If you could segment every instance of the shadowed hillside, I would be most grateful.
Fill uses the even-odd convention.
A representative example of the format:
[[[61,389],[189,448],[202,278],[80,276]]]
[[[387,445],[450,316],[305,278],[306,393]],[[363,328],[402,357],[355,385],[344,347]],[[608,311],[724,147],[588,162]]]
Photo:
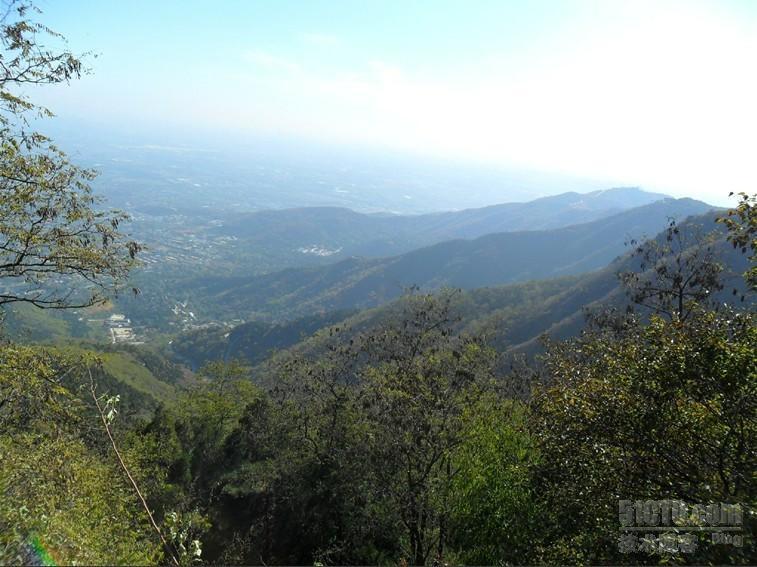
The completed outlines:
[[[279,256],[285,257],[298,252],[302,261],[324,259],[334,260],[354,256],[384,256],[398,254],[423,246],[460,238],[470,239],[492,233],[528,230],[544,230],[593,221],[626,210],[666,198],[663,194],[646,192],[635,188],[617,188],[582,194],[571,192],[520,203],[509,203],[480,208],[441,213],[407,216],[384,214],[361,214],[348,209],[335,207],[314,207],[265,211],[240,215],[216,230],[220,234],[240,238],[245,247],[279,251]]]
[[[483,335],[501,353],[523,352],[532,353],[540,348],[539,337],[546,333],[555,339],[564,339],[578,334],[586,323],[586,311],[612,307],[621,309],[628,304],[628,297],[618,278],[619,273],[638,268],[638,262],[626,252],[602,269],[583,274],[465,290],[453,293],[453,305],[460,317],[459,330]],[[382,306],[364,310],[348,317],[342,312],[332,312],[316,317],[307,317],[280,324],[253,322],[242,324],[230,332],[215,330],[198,331],[177,339],[178,351],[197,365],[215,358],[242,358],[257,364],[273,353],[272,347],[260,348],[259,343],[265,344],[269,336],[286,335],[290,340],[298,335],[291,330],[296,328],[301,335],[312,334],[320,328],[339,328],[339,333],[319,333],[298,343],[294,340],[277,342],[274,346],[282,350],[292,347],[297,351],[319,352],[328,345],[347,340],[356,334],[379,326],[397,318],[404,308],[404,298],[400,297]],[[714,247],[723,266],[724,290],[713,297],[719,301],[739,304],[739,297],[733,295],[733,288],[743,291],[742,273],[748,264],[743,255],[725,242],[721,226],[714,223],[715,213],[689,219],[682,227],[700,226],[706,230],[715,230],[718,235]]]
[[[664,228],[670,218],[681,219],[710,210],[709,205],[690,199],[666,199],[593,222],[552,230],[491,234],[472,240],[453,240],[394,257],[375,259],[352,258],[332,265],[288,270],[253,278],[208,278],[192,281],[188,288],[221,311],[236,313],[248,318],[272,316],[283,318],[301,316],[322,311],[374,307],[398,297],[411,285],[430,290],[446,287],[475,288],[514,282],[582,273],[601,268],[624,252],[627,240],[655,234]]]

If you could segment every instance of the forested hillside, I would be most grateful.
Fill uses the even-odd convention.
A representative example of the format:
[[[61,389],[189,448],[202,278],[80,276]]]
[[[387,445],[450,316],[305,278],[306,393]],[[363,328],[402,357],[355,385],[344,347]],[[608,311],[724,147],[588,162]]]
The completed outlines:
[[[326,258],[342,258],[352,256],[383,256],[394,255],[427,245],[460,238],[470,239],[492,233],[552,229],[591,221],[664,199],[666,195],[642,191],[637,188],[616,188],[584,194],[571,192],[522,203],[509,203],[476,209],[420,215],[361,214],[344,208],[323,208],[315,207],[265,211],[243,215],[230,219],[217,229],[217,233],[239,238],[244,246],[267,250],[273,248],[281,250],[280,261],[287,257],[286,252],[319,248]]]
[[[337,324],[348,317],[355,311],[335,311],[308,316],[293,320],[274,323],[262,321],[254,321],[239,325],[230,330],[223,328],[211,327],[185,333],[178,336],[172,343],[171,352],[194,368],[200,367],[204,363],[216,360],[225,360],[244,359],[247,364],[259,364],[278,351],[292,346],[306,339],[319,330]]]
[[[541,348],[539,338],[546,334],[557,340],[567,339],[579,333],[592,313],[610,309],[622,311],[630,304],[630,298],[618,275],[640,269],[639,263],[630,250],[603,268],[587,274],[464,290],[450,285],[443,293],[448,294],[460,318],[455,329],[482,336],[501,354],[526,353],[532,354]],[[240,325],[230,332],[211,328],[180,336],[172,347],[196,365],[219,358],[243,359],[252,364],[261,363],[264,352],[251,337],[267,337],[270,332],[268,328],[293,328],[303,331],[302,344],[294,346],[297,341],[276,343],[275,347],[282,350],[292,346],[301,351],[322,351],[326,345],[348,340],[355,334],[380,326],[397,317],[407,300],[406,295],[381,307],[364,310],[348,317],[342,312],[331,312],[319,317],[308,317],[277,325],[255,322]],[[723,290],[713,292],[712,301],[744,306],[745,301],[749,306],[753,300],[745,290],[741,275],[747,267],[746,259],[726,241],[726,234],[716,222],[716,213],[691,218],[679,226],[694,241],[698,232],[711,233],[711,244],[722,266]],[[341,330],[338,334],[321,333],[311,339],[307,336],[335,325]],[[664,232],[656,236],[657,241],[664,239]]]
[[[461,238],[470,239],[493,233],[564,227],[610,216],[643,205],[664,200],[666,196],[631,188],[616,188],[587,194],[565,193],[521,203],[508,203],[483,208],[423,215],[365,214],[342,208],[310,208],[275,210],[241,214],[227,210],[177,203],[172,207],[134,204],[130,229],[144,244],[142,269],[132,272],[131,283],[141,291],[137,302],[128,293],[114,299],[114,308],[147,327],[162,332],[172,331],[171,327],[190,324],[219,323],[240,318],[214,304],[205,287],[208,281],[223,276],[232,286],[235,282],[286,269],[333,265],[345,259],[386,257]],[[242,319],[251,315],[241,311]]]
[[[624,212],[601,220],[554,230],[491,234],[470,241],[460,240],[446,242],[398,256],[379,259],[350,259],[325,267],[293,269],[253,278],[206,278],[195,280],[188,284],[193,294],[205,302],[205,309],[245,314],[247,318],[266,316],[295,317],[320,311],[372,307],[396,298],[415,285],[427,290],[449,287],[473,288],[585,272],[600,268],[624,252],[629,239],[654,235],[663,229],[670,217],[681,219],[710,210],[707,204],[688,199],[660,201]]]
[[[172,207],[194,183],[170,159],[155,160],[171,189],[156,203],[133,208],[160,220],[130,224],[129,213],[108,208],[91,186],[98,172],[82,167],[38,130],[53,113],[36,101],[37,88],[63,88],[89,72],[90,54],[79,55],[27,1],[10,1],[0,21],[0,565],[313,565],[449,566],[454,565],[754,565],[757,489],[757,194],[738,193],[729,209],[630,189],[560,195],[529,202],[414,217],[363,215],[342,209],[302,209],[239,214],[228,224],[203,200],[238,184],[207,187]],[[299,246],[323,259],[269,272],[266,262]],[[214,5],[206,17],[221,17],[223,41],[196,44],[211,55],[214,70],[235,22]],[[246,52],[245,61],[299,76],[305,67],[258,52]],[[173,41],[181,38],[159,24],[166,3],[139,17]],[[403,74],[374,62],[383,91],[402,81]],[[311,34],[301,39],[315,51],[340,44],[338,39]],[[183,147],[146,145],[137,152],[181,153],[181,164],[192,164]],[[146,33],[130,40],[127,62],[136,68]],[[203,227],[187,226],[181,209],[202,209]],[[331,262],[329,245],[360,256]],[[183,26],[204,12],[198,3],[189,18],[170,20]],[[158,191],[143,179],[134,196]],[[150,83],[150,104],[160,106],[156,86]],[[129,231],[152,236],[147,245]],[[191,51],[192,69],[202,57]]]

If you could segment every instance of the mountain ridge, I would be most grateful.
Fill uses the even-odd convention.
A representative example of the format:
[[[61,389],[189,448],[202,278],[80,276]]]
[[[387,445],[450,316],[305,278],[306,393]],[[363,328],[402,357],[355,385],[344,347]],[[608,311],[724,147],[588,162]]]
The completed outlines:
[[[456,312],[460,314],[460,331],[485,335],[491,346],[508,357],[516,353],[532,354],[541,348],[540,337],[546,333],[554,340],[566,339],[579,333],[585,324],[586,309],[623,308],[630,301],[618,277],[618,272],[638,269],[629,253],[625,253],[600,270],[582,274],[457,291],[453,299]],[[400,316],[404,299],[400,297],[388,303],[354,313],[300,341],[281,341],[275,346],[282,354],[317,352],[333,342],[349,340],[356,334]],[[266,359],[264,354],[272,352],[270,348],[264,353],[258,348],[256,334],[261,326],[261,322],[250,322],[238,326],[231,332],[241,340],[226,342],[204,353],[194,347],[204,340],[218,341],[218,331],[204,331],[191,338],[183,339],[186,344],[180,347],[185,353],[191,352],[199,358],[198,363],[222,353],[226,356],[246,358],[253,364],[260,364],[259,373],[264,376],[275,358]],[[725,269],[723,273],[724,289],[712,297],[719,302],[739,302],[731,290],[738,289],[745,293],[742,274],[748,265],[746,258],[726,241],[722,225],[715,224],[716,212],[691,218],[678,226],[700,225],[720,232],[714,244]],[[312,318],[308,316],[283,324],[291,329],[312,330]],[[332,312],[321,316],[321,321],[338,319]],[[280,325],[268,323],[272,329]],[[653,238],[664,237],[660,233]],[[288,337],[296,335],[289,331]]]
[[[292,251],[300,251],[301,255],[313,254],[333,260],[346,258],[353,255],[378,257],[398,254],[435,243],[458,238],[475,238],[489,233],[522,230],[551,229],[595,220],[642,205],[670,198],[666,195],[626,187],[595,191],[588,193],[569,192],[528,201],[498,204],[485,207],[416,215],[399,215],[388,213],[362,213],[347,208],[322,206],[260,211],[238,215],[215,229],[218,234],[238,238],[248,246],[275,246]]]
[[[586,272],[601,268],[623,253],[627,241],[655,235],[665,227],[671,216],[679,220],[711,210],[710,205],[691,199],[665,199],[602,219],[552,230],[508,232],[489,234],[472,240],[456,239],[421,248],[404,254],[382,258],[350,258],[324,266],[293,268],[259,276],[227,278],[204,278],[193,282],[195,292],[209,298],[217,307],[253,318],[270,316],[292,318],[323,311],[372,307],[398,297],[406,287],[415,286],[430,290],[448,286],[465,289]]]

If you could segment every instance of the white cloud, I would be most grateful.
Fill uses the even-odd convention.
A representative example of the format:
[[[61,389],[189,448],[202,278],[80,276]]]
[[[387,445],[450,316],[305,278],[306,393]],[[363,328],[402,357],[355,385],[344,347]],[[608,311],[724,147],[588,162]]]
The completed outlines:
[[[490,54],[487,59],[433,73],[382,59],[368,60],[361,66],[320,68],[303,66],[265,51],[247,51],[245,58],[259,67],[276,71],[273,75],[248,74],[239,102],[228,109],[228,122],[237,128],[241,124],[350,142],[356,141],[433,154],[613,179],[721,202],[729,190],[753,190],[757,180],[753,154],[757,129],[757,76],[751,70],[757,57],[757,35],[753,26],[717,12],[692,9],[689,4],[666,4],[659,10],[626,7],[623,19],[560,43],[561,48],[519,53]]]
[[[320,128],[345,137],[353,136],[414,150],[593,176],[602,176],[720,201],[730,190],[753,189],[757,182],[753,153],[757,124],[757,75],[749,71],[757,57],[757,36],[750,30],[704,13],[669,10],[648,21],[630,21],[595,35],[590,42],[579,43],[570,51],[523,55],[520,63],[472,80],[457,78],[453,69],[444,77],[425,78],[382,61],[370,62],[362,72],[308,77],[304,93],[336,97],[348,123],[337,114],[323,113]]]

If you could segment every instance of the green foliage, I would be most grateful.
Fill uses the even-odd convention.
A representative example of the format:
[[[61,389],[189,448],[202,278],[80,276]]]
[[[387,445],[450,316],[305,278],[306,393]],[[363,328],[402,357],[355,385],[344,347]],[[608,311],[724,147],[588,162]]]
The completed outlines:
[[[97,354],[104,371],[117,379],[117,383],[124,384],[140,393],[153,398],[158,401],[164,401],[172,398],[175,394],[175,390],[171,385],[158,378],[135,356],[127,352],[102,352]]]
[[[51,343],[62,342],[74,335],[71,322],[60,316],[61,311],[41,310],[29,304],[18,304],[3,310],[2,332],[9,338],[18,342],[34,342],[38,343],[45,342]]]
[[[4,496],[0,501],[0,564],[30,564],[37,560],[31,548],[32,539],[36,538],[53,560],[60,564],[119,565],[154,564],[160,559],[160,553],[135,504],[135,500],[116,469],[86,447],[80,440],[67,436],[54,438],[25,433],[11,437],[0,435],[0,488]]]
[[[719,219],[729,230],[729,240],[734,248],[738,248],[744,253],[750,252],[749,258],[751,265],[744,275],[747,282],[753,290],[757,289],[757,194],[739,193],[740,200],[737,206],[728,212],[727,216]]]
[[[0,357],[6,357],[9,376],[15,376],[17,385],[22,384],[25,391],[39,383],[58,384],[60,394],[74,399],[73,403],[79,403],[82,398],[88,403],[88,390],[87,365],[97,373],[98,386],[102,392],[121,395],[121,406],[124,417],[148,417],[161,401],[174,398],[176,388],[151,372],[137,354],[108,349],[97,350],[74,346],[45,347],[10,344],[0,349]],[[34,378],[28,378],[25,372],[33,372]],[[9,374],[12,368],[17,374]]]
[[[97,349],[102,352],[108,352],[119,353],[127,355],[136,361],[140,365],[147,369],[151,374],[162,382],[166,382],[170,384],[176,385],[181,381],[184,376],[184,368],[172,362],[161,349],[160,346],[144,345],[118,344],[109,344],[107,345],[97,345]]]
[[[263,557],[274,562],[292,564],[310,563],[316,560],[329,563],[375,563],[385,561],[386,546],[396,552],[396,539],[388,535],[396,532],[396,516],[375,499],[375,474],[369,465],[366,440],[367,428],[361,419],[362,409],[355,384],[356,359],[342,348],[314,361],[299,359],[289,361],[280,368],[280,379],[270,396],[250,404],[226,446],[228,472],[222,479],[222,507],[227,510],[245,510],[244,514],[233,514],[222,526],[237,535],[236,558],[226,554],[224,561],[254,562]]]
[[[82,381],[90,368],[99,364],[94,353],[75,349],[44,348],[9,344],[0,347],[0,483],[4,496],[0,509],[0,563],[27,563],[38,560],[33,554],[35,545],[41,544],[54,560],[66,564],[154,564],[161,556],[135,495],[127,485],[111,454],[102,447],[103,433],[97,431],[97,424]],[[105,418],[111,425],[116,423],[118,393],[112,393],[104,403]],[[109,377],[107,373],[95,370],[100,378]]]
[[[28,130],[29,118],[52,116],[48,109],[38,106],[22,93],[26,85],[66,83],[79,77],[83,70],[81,59],[66,49],[63,37],[31,18],[38,12],[29,2],[12,3],[8,6],[0,27],[0,276],[6,284],[0,295],[0,305],[22,302],[41,307],[61,308],[95,304],[104,300],[104,293],[118,288],[124,281],[141,246],[127,239],[119,230],[119,225],[127,218],[123,213],[101,209],[89,185],[95,173],[76,166],[44,135]],[[84,284],[84,288],[72,291],[71,283]],[[54,44],[52,48],[45,46],[46,39]]]
[[[659,236],[641,243],[632,240],[631,245],[635,248],[632,254],[639,262],[638,269],[619,273],[619,278],[626,288],[632,302],[648,309],[657,314],[682,320],[688,318],[697,307],[703,305],[714,292],[720,291],[723,287],[720,275],[724,267],[719,262],[716,247],[718,236],[716,232],[704,234],[701,227],[689,224],[683,228],[679,227],[675,220],[671,220],[666,230]]]
[[[180,514],[176,512],[171,512],[166,515],[164,524],[168,535],[168,540],[177,553],[177,559],[181,565],[190,565],[202,562],[202,545],[198,537],[201,534],[208,528],[208,521],[198,513]]]
[[[552,345],[540,375],[549,381],[528,406],[502,397],[508,381],[495,381],[493,354],[480,339],[462,334],[458,311],[477,308],[464,296],[451,292],[438,297],[411,295],[363,330],[332,328],[319,334],[320,348],[278,356],[270,365],[270,390],[233,411],[221,430],[203,415],[223,412],[221,399],[207,407],[188,396],[154,421],[154,444],[169,443],[172,459],[163,465],[176,492],[164,491],[164,510],[181,501],[185,510],[197,509],[212,523],[203,538],[205,557],[227,563],[429,563],[437,561],[472,563],[567,563],[648,561],[654,558],[619,554],[617,506],[619,498],[679,498],[694,502],[753,502],[754,437],[755,325],[748,313],[710,313],[695,307],[686,321],[653,319],[648,326],[630,318],[622,328],[593,328],[578,340]],[[749,549],[704,546],[694,560],[749,562]],[[216,363],[203,371],[217,388],[237,370]],[[488,306],[496,306],[497,295],[481,291]]]
[[[556,383],[534,399],[531,431],[541,454],[537,481],[554,516],[544,556],[551,562],[597,562],[622,560],[617,551],[618,509],[619,499],[676,498],[691,502],[738,502],[752,507],[757,495],[753,474],[757,466],[752,449],[757,439],[757,328],[752,314],[701,312],[686,324],[654,318],[648,327],[631,326],[624,337],[592,336],[553,347],[546,364]],[[748,546],[742,549],[703,545],[693,561],[753,562]]]
[[[446,304],[427,297],[418,297],[400,324],[368,337],[365,348],[378,350],[379,360],[365,373],[365,418],[370,432],[368,446],[371,462],[376,472],[380,489],[389,495],[388,501],[397,512],[406,530],[402,553],[414,564],[424,564],[434,557],[443,558],[448,547],[451,485],[457,472],[453,466],[455,454],[470,434],[465,422],[466,413],[492,385],[493,356],[477,339],[454,337],[450,330],[452,319]]]
[[[209,527],[204,514],[212,505],[212,493],[219,478],[223,473],[224,444],[243,414],[245,407],[260,397],[259,391],[248,379],[248,370],[240,364],[213,363],[203,370],[204,381],[187,390],[171,402],[160,406],[151,421],[143,429],[133,432],[127,439],[126,450],[139,464],[139,468],[150,472],[142,480],[151,499],[157,506],[159,515],[177,513],[189,519],[194,540]]]
[[[109,564],[153,563],[160,557],[147,532],[134,497],[129,491],[113,462],[103,458],[89,433],[87,404],[73,384],[86,366],[94,363],[94,357],[89,353],[4,344],[0,349],[0,482],[4,497],[0,507],[0,563],[23,563],[35,560],[31,542],[40,542],[54,560],[62,563]]]
[[[232,434],[226,447],[230,472],[222,479],[225,508],[248,512],[231,523],[242,549],[237,559],[247,563],[263,556],[275,562],[380,563],[404,558],[420,563],[448,553],[453,479],[457,473],[455,456],[469,436],[469,411],[492,385],[492,355],[477,339],[457,337],[451,330],[457,321],[450,309],[451,296],[440,298],[422,295],[409,297],[401,317],[327,350],[314,359],[296,357],[280,361],[270,398],[249,405],[237,431]]]
[[[538,462],[537,454],[527,428],[527,413],[522,404],[489,396],[466,411],[468,437],[457,453],[454,462],[455,473],[451,493],[451,547],[456,550],[461,563],[473,565],[515,564],[524,562],[531,556],[533,544],[540,538],[542,512],[539,508],[538,494],[534,494],[531,478],[532,469]]]
[[[38,428],[55,431],[68,421],[76,419],[76,398],[62,383],[66,375],[75,371],[78,366],[77,361],[54,351],[15,345],[1,345],[0,350],[0,432],[6,435],[16,432]]]

